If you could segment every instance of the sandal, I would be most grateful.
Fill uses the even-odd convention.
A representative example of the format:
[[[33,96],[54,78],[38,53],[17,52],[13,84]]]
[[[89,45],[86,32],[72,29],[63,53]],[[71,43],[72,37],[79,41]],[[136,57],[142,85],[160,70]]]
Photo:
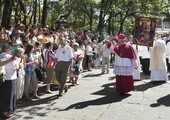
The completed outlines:
[[[35,94],[34,99],[42,99],[37,95],[36,96]]]
[[[26,101],[31,102],[33,100],[30,98],[26,98]]]
[[[46,91],[47,94],[52,94],[52,91]]]
[[[11,115],[7,112],[5,112],[1,114],[4,119],[8,119],[9,118],[13,116]]]

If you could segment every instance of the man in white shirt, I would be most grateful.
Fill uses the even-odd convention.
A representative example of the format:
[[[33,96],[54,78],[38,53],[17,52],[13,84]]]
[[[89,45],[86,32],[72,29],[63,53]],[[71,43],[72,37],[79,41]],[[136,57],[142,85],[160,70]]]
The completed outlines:
[[[86,56],[86,66],[88,71],[93,71],[91,70],[92,60],[93,52],[92,45],[91,47],[92,41],[90,40],[88,40],[88,43],[87,43],[85,52]]]
[[[59,92],[59,96],[60,98],[63,94],[64,89],[66,93],[68,89],[68,87],[66,85],[67,74],[69,69],[69,67],[73,68],[73,60],[74,56],[72,48],[68,45],[65,37],[61,36],[59,37],[60,43],[60,44],[57,51],[56,55],[57,61],[55,68],[56,79],[58,80],[60,84]]]
[[[111,42],[110,41],[106,39],[105,42],[104,46],[103,44],[102,55],[102,73],[106,72],[105,71],[105,64],[107,64],[107,69],[106,67],[107,73],[109,73],[110,61],[111,52],[110,48],[111,46]]]
[[[141,60],[142,70],[145,75],[150,75],[149,64],[150,66],[150,48],[146,46],[141,46],[141,53],[140,51]]]

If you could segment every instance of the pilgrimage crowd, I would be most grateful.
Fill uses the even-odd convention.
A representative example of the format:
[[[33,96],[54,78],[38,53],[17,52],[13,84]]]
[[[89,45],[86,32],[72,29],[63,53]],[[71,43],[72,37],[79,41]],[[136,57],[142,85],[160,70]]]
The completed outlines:
[[[79,75],[85,70],[93,72],[93,68],[97,68],[101,69],[101,74],[109,73],[110,64],[114,64],[114,73],[116,76],[116,91],[121,94],[124,94],[133,90],[134,90],[134,79],[141,79],[140,74],[141,70],[145,75],[150,75],[152,81],[164,81],[168,80],[168,74],[170,59],[170,42],[161,35],[156,33],[153,47],[142,46],[133,44],[133,35],[126,36],[126,35],[122,33],[117,36],[111,35],[107,35],[104,40],[100,40],[100,37],[97,32],[93,32],[88,30],[76,30],[78,31],[67,30],[63,27],[57,28],[54,27],[50,28],[43,28],[34,26],[30,28],[28,28],[21,24],[18,24],[14,27],[10,26],[7,28],[0,28],[0,42],[1,46],[0,61],[1,70],[0,68],[0,113],[5,118],[9,118],[16,108],[16,101],[24,97],[24,100],[28,101],[32,101],[32,99],[41,99],[37,92],[38,90],[38,84],[41,80],[46,86],[46,93],[51,95],[51,85],[54,78],[58,81],[59,91],[58,98],[68,91],[67,78],[72,85],[79,85]]]

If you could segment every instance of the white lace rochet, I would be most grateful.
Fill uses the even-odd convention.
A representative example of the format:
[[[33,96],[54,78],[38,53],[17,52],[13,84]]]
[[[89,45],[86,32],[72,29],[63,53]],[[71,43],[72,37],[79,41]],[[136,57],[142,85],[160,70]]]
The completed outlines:
[[[137,64],[136,60],[127,58],[123,58],[119,57],[116,53],[115,55],[115,62],[114,71],[112,71],[116,74],[114,75],[118,75],[131,76],[132,74],[132,72],[135,66],[137,66]]]

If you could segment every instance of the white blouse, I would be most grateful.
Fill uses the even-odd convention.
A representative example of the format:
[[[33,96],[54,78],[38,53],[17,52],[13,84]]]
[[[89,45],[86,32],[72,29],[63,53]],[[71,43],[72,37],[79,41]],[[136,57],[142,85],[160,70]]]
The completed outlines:
[[[13,61],[5,65],[5,68],[6,80],[13,80],[17,79],[17,70],[16,70],[18,66],[18,64],[16,60],[13,60]],[[9,59],[13,56],[7,53],[3,52],[2,54],[1,52],[0,59],[2,61],[4,61]],[[2,68],[3,67],[0,67],[0,71]]]

